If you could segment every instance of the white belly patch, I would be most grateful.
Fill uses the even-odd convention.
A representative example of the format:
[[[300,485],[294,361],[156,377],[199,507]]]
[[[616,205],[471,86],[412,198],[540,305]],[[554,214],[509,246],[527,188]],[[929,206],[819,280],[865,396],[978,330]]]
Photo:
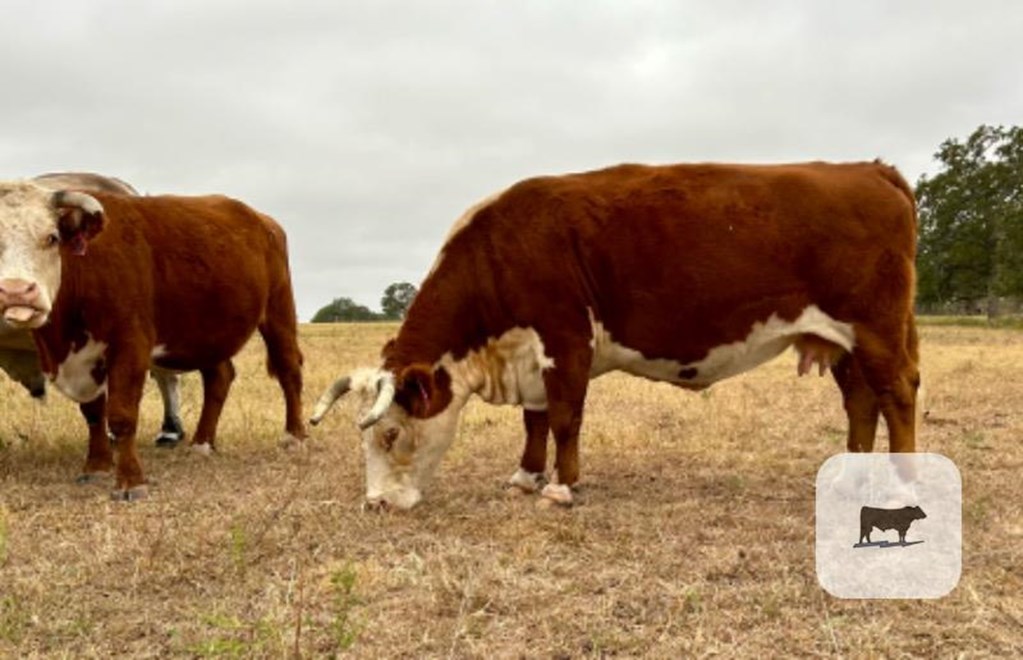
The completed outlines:
[[[639,352],[615,342],[602,324],[591,319],[594,334],[591,343],[594,353],[591,371],[591,378],[613,370],[618,370],[655,380],[670,382],[698,389],[754,368],[780,354],[804,334],[814,335],[834,344],[846,351],[851,351],[855,342],[853,329],[850,324],[836,321],[812,304],[793,321],[784,321],[774,314],[765,321],[754,323],[746,339],[713,347],[702,360],[686,364],[667,359],[648,359]]]
[[[87,342],[77,350],[70,352],[59,366],[56,374],[48,374],[50,381],[64,394],[76,402],[83,403],[91,401],[106,393],[107,387],[105,371],[95,368],[105,360],[106,343],[93,340],[91,335],[87,335]],[[103,372],[98,381],[96,375]]]

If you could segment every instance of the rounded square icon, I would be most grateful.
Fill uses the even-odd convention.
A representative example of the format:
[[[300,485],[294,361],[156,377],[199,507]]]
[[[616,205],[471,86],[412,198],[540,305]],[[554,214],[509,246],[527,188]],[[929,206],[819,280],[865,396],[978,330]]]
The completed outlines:
[[[819,583],[831,595],[842,598],[938,598],[948,594],[958,583],[961,572],[962,544],[962,485],[959,470],[949,458],[933,453],[894,454],[876,453],[846,453],[830,457],[819,469],[816,480],[816,570]]]

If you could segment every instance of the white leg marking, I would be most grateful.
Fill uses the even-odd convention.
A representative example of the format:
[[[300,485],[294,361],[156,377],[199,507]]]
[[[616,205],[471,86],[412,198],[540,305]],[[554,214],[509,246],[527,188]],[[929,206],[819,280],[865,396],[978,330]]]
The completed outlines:
[[[509,480],[509,485],[516,488],[525,493],[535,493],[541,488],[546,480],[544,473],[538,473],[528,472],[519,467]]]
[[[212,447],[210,443],[202,443],[200,444],[192,444],[190,447],[193,452],[199,455],[208,456],[212,454]]]
[[[561,505],[567,506],[573,504],[573,496],[570,487],[566,485],[553,483],[545,485],[541,493],[542,497]]]

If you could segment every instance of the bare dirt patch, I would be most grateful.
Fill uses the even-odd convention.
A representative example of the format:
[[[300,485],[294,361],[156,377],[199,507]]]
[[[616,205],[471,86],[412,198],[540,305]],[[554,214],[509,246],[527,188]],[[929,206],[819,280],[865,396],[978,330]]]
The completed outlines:
[[[131,657],[320,657],[345,652],[367,657],[564,657],[720,655],[1007,656],[1023,653],[1023,332],[952,327],[924,327],[922,349],[929,415],[919,445],[955,459],[965,482],[963,579],[951,596],[935,601],[841,601],[822,592],[813,573],[813,482],[819,464],[844,448],[845,422],[837,389],[829,378],[797,378],[793,353],[699,395],[617,374],[593,382],[583,432],[583,478],[578,505],[570,510],[537,508],[535,497],[508,497],[502,485],[515,469],[522,443],[520,411],[473,403],[463,418],[460,434],[423,506],[407,514],[362,514],[363,469],[351,402],[339,405],[302,451],[279,450],[284,408],[277,385],[265,375],[263,347],[254,341],[237,360],[239,374],[221,422],[217,454],[209,458],[151,446],[161,415],[155,388],[147,389],[142,422],[142,460],[155,483],[148,501],[132,504],[109,502],[107,487],[74,485],[85,452],[84,429],[76,407],[56,393],[41,407],[8,381],[0,382],[6,412],[0,423],[0,656]],[[330,380],[354,366],[375,364],[378,350],[394,326],[303,326],[307,409]],[[184,414],[190,431],[198,417],[201,384],[191,375],[184,384]]]

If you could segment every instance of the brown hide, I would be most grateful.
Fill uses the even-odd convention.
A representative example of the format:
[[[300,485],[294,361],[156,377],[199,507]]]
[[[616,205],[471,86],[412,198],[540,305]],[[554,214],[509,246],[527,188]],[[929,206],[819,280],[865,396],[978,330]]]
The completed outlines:
[[[105,228],[89,242],[85,256],[76,256],[63,246],[61,283],[49,322],[35,332],[43,370],[52,374],[71,352],[85,344],[87,331],[93,340],[106,343],[107,413],[111,430],[118,438],[118,487],[128,495],[144,482],[134,454],[134,435],[141,387],[155,347],[162,347],[153,364],[176,370],[201,370],[207,396],[194,443],[212,442],[219,410],[234,374],[229,362],[258,327],[267,343],[270,371],[282,381],[288,410],[287,431],[298,439],[306,435],[300,418],[301,360],[296,338],[296,321],[284,231],[271,219],[227,197],[131,197],[102,193],[91,193],[104,206]],[[109,468],[110,451],[92,439],[86,473]]]
[[[276,224],[234,200],[219,197],[195,198],[165,196],[136,199],[93,193],[105,208],[107,227],[89,243],[88,253],[80,258],[64,255],[61,285],[49,324],[36,332],[45,340],[44,371],[51,372],[67,356],[71,341],[87,328],[95,340],[118,345],[120,350],[131,350],[148,362],[150,351],[157,345],[165,345],[167,357],[155,360],[157,366],[190,371],[231,357],[242,347],[266,314],[270,291],[290,287],[283,232]]]

